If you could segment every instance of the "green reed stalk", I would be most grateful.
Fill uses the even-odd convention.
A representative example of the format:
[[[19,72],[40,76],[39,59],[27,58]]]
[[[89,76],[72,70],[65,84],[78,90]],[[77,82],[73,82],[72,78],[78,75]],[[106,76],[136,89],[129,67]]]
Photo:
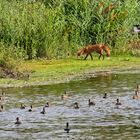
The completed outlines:
[[[93,0],[68,0],[55,0],[57,1],[49,0],[39,0],[35,2],[31,0],[22,1],[18,0],[14,0],[10,1],[6,0],[0,0],[0,43],[4,45],[7,48],[15,50],[16,54],[20,57],[24,59],[30,59],[44,57],[48,59],[57,58],[64,58],[70,55],[75,55],[78,48],[83,46],[89,43],[106,43],[115,51],[123,50],[128,41],[132,38],[131,29],[134,23],[140,20],[137,16],[139,12],[139,6],[137,0],[125,0],[123,3],[122,0],[115,0],[112,10],[111,8],[107,11],[104,10],[113,4],[112,0],[99,1],[99,0],[91,1]]]

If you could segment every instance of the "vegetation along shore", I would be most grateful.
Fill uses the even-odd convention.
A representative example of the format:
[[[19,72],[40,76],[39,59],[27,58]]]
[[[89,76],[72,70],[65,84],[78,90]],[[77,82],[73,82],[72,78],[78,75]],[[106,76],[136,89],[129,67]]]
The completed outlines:
[[[35,85],[50,84],[60,82],[64,82],[82,77],[88,73],[94,73],[93,75],[99,71],[111,71],[129,69],[139,69],[140,61],[140,33],[133,29],[134,26],[139,28],[140,20],[139,13],[140,15],[140,2],[137,0],[124,0],[126,1],[119,0],[115,1],[109,0],[104,1],[100,0],[90,1],[92,0],[71,0],[67,1],[63,0],[50,1],[38,0],[35,1],[31,0],[20,1],[14,0],[10,1],[4,0],[0,0],[0,67],[0,87],[9,87],[14,86],[14,87]],[[88,59],[84,61],[82,57],[77,58],[76,53],[81,48],[89,44],[106,44],[110,49],[110,60],[105,59],[103,60],[98,60],[98,54],[93,53],[93,60]]]
[[[27,86],[44,85],[60,83],[68,82],[72,80],[76,80],[83,79],[96,76],[99,74],[105,74],[130,70],[134,70],[136,69],[140,71],[140,58],[136,57],[127,56],[127,57],[122,56],[118,57],[114,57],[112,56],[110,60],[104,59],[106,60],[98,60],[98,58],[95,54],[93,61],[89,59],[85,61],[81,59],[75,59],[69,58],[71,59],[55,60],[38,60],[24,61],[20,63],[18,68],[21,72],[21,76],[16,77],[12,78],[9,77],[0,79],[0,87],[22,87]]]

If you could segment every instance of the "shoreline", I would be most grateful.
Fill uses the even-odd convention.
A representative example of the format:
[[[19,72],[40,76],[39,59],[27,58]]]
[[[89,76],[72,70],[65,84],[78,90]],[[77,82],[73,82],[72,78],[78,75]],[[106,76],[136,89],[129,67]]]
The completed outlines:
[[[2,89],[9,88],[21,88],[28,87],[43,86],[59,84],[64,83],[68,83],[74,81],[85,80],[91,78],[97,77],[102,75],[105,76],[111,74],[129,73],[140,73],[140,66],[136,66],[135,68],[133,67],[121,68],[114,68],[116,67],[112,68],[112,66],[110,69],[108,68],[104,70],[100,69],[96,70],[92,69],[88,69],[84,71],[77,74],[78,73],[68,74],[70,75],[65,75],[62,79],[58,77],[54,78],[44,81],[33,82],[23,81],[22,83],[16,84],[14,83],[13,85],[12,83],[6,84],[0,84],[0,88]]]

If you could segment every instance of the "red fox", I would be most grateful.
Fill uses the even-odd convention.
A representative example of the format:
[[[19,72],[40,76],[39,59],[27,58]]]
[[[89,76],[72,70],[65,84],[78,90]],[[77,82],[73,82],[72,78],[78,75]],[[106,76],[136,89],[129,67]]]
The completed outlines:
[[[89,54],[91,58],[93,61],[92,52],[94,52],[94,51],[100,54],[99,57],[100,60],[101,56],[102,56],[104,60],[104,56],[103,51],[107,52],[106,53],[106,55],[109,59],[110,57],[110,49],[107,45],[101,44],[93,44],[95,45],[89,44],[91,45],[88,45],[85,47],[81,49],[77,52],[77,57],[82,55],[86,55],[86,57],[84,59],[85,61]]]

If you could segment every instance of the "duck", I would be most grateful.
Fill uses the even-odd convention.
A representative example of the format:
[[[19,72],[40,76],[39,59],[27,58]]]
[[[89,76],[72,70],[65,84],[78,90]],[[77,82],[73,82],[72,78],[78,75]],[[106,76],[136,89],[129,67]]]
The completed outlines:
[[[68,99],[69,96],[68,95],[66,91],[65,91],[63,95],[61,97],[62,100],[64,100]]]
[[[63,130],[66,131],[68,134],[70,130],[69,126],[69,123],[67,121],[66,126],[67,127]]]
[[[140,85],[137,85],[137,92],[140,93]]]
[[[107,97],[107,93],[105,93],[103,97],[105,100]]]
[[[139,98],[137,97],[139,96],[135,95],[134,94],[133,99],[137,100]]]
[[[24,106],[21,102],[21,106],[20,109],[25,109],[25,104]]]
[[[137,85],[137,89],[140,89],[140,85]]]
[[[116,105],[122,105],[119,101],[119,99],[117,99],[117,101]]]
[[[27,111],[32,112],[33,110],[33,106],[31,105],[29,110]]]
[[[79,109],[79,105],[76,101],[74,104],[74,109]]]
[[[45,107],[43,107],[43,110],[39,113],[43,114],[47,113],[45,111]]]
[[[5,92],[2,92],[2,96],[5,97]]]
[[[19,117],[17,117],[16,120],[15,124],[21,124],[21,121],[19,121]]]
[[[95,103],[90,101],[90,98],[88,101],[88,105],[91,106],[91,105],[95,105]]]
[[[45,106],[45,107],[49,107],[50,106],[48,101]]]
[[[0,107],[0,112],[3,112],[4,110],[4,106],[2,104]]]
[[[0,97],[1,102],[3,100],[5,100],[5,93],[3,91]]]
[[[138,99],[139,97],[138,98],[138,93],[136,89],[135,94],[133,97],[133,99]]]

